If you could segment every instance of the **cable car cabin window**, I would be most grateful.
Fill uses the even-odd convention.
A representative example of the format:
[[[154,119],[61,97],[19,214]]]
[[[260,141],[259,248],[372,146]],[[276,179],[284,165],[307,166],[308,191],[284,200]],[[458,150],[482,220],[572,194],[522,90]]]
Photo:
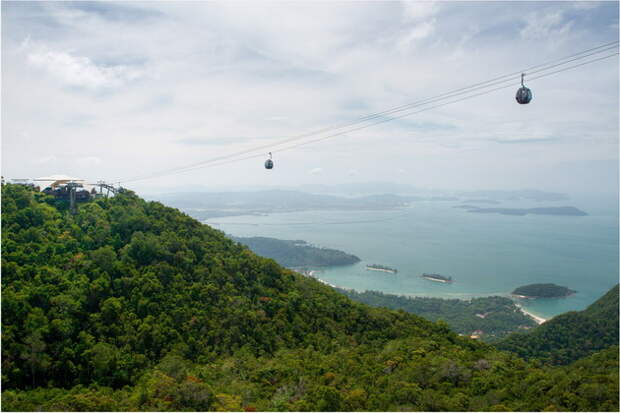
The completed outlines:
[[[270,159],[269,159],[265,161],[265,168],[268,169],[272,169],[273,167],[273,161]]]

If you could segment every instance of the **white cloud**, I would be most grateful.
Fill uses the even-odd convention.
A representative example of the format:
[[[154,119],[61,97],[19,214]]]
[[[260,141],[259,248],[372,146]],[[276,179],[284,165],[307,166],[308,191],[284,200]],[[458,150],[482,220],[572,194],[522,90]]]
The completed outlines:
[[[424,20],[430,18],[435,15],[439,12],[439,4],[435,2],[429,1],[407,1],[403,3],[403,16],[406,21],[415,21]]]
[[[88,89],[98,89],[115,88],[136,80],[141,78],[145,75],[142,70],[122,65],[110,66],[95,65],[88,57],[76,56],[66,52],[52,50],[44,48],[39,48],[38,50],[30,52],[27,57],[28,63],[49,73],[67,85],[87,88]]]
[[[400,50],[406,50],[412,47],[417,41],[422,40],[430,36],[434,32],[435,28],[435,19],[427,21],[421,22],[417,24],[400,40],[399,45]]]
[[[63,173],[95,180],[125,178],[192,164],[261,146],[256,158],[131,185],[135,190],[187,183],[269,185],[288,185],[349,180],[412,180],[416,185],[453,186],[491,183],[507,186],[522,180],[523,164],[548,165],[555,162],[602,158],[617,152],[618,116],[617,57],[531,83],[535,100],[525,108],[514,103],[514,88],[439,108],[282,152],[276,142],[354,120],[361,116],[419,100],[593,47],[617,37],[617,5],[600,3],[598,9],[575,11],[564,2],[405,3],[389,2],[230,3],[198,2],[97,3],[47,2],[29,4],[10,2],[3,6],[3,82],[2,167],[5,176],[44,176],[64,167]],[[268,151],[273,151],[277,167],[271,174],[256,173]],[[61,158],[55,163],[34,163],[53,154]],[[529,23],[531,31],[518,34]]]
[[[524,39],[532,40],[541,39],[556,38],[561,37],[570,31],[570,30],[574,22],[565,20],[563,10],[558,11],[529,14],[526,18],[526,24],[520,32],[520,36]]]
[[[317,175],[323,173],[323,168],[318,167],[309,171],[309,174],[313,175]]]
[[[403,3],[403,20],[407,28],[399,39],[397,48],[402,52],[406,52],[414,46],[416,42],[428,38],[435,32],[436,24],[435,16],[439,11],[438,3],[432,2],[408,1]]]
[[[590,10],[596,8],[600,6],[600,2],[591,0],[585,0],[587,1],[583,1],[571,2],[572,7],[577,10]]]
[[[57,161],[58,159],[54,154],[42,157],[39,158],[34,161],[35,163],[41,165],[53,163]]]

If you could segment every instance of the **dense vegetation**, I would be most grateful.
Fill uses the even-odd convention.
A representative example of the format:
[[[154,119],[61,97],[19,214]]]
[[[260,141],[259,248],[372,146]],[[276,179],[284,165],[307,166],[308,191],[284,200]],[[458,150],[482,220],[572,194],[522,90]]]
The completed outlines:
[[[516,288],[511,294],[523,296],[531,298],[547,298],[564,297],[572,294],[577,292],[566,287],[557,285],[552,283],[545,283],[541,284],[532,284]]]
[[[516,333],[496,344],[498,348],[514,352],[525,358],[530,359],[536,358],[551,364],[567,364],[605,348],[619,343],[619,287],[615,286],[601,298],[581,312],[568,312],[555,317],[528,333]]]
[[[537,325],[532,319],[521,312],[510,299],[503,297],[490,297],[476,298],[469,300],[447,299],[424,297],[410,297],[387,294],[376,291],[357,292],[353,290],[336,289],[352,299],[373,306],[394,309],[401,309],[433,321],[444,320],[453,331],[468,336],[479,330],[483,333],[476,334],[486,341],[494,341],[522,328],[528,329]]]
[[[280,267],[272,260],[258,257],[243,246],[178,211],[154,202],[147,203],[130,192],[80,205],[78,215],[69,214],[65,204],[21,186],[2,185],[2,409],[8,411],[41,410],[393,410],[618,410],[618,349],[607,350],[565,368],[547,368],[452,333],[444,322],[433,323],[411,314],[369,307],[355,302],[316,281]]]
[[[247,246],[254,252],[259,255],[276,260],[280,265],[292,268],[330,266],[347,265],[354,264],[360,261],[357,256],[333,249],[325,248],[320,248],[309,245],[304,241],[298,240],[281,240],[273,238],[261,237],[249,237],[243,238],[239,237],[233,239]]]

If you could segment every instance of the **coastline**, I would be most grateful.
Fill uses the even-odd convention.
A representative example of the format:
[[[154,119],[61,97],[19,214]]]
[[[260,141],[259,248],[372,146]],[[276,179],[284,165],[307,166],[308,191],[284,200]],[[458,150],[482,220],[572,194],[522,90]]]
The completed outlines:
[[[337,286],[330,283],[326,281],[319,278],[314,278],[318,281],[330,287],[335,288],[340,288],[342,287],[337,287]]]
[[[552,318],[553,317],[545,318],[537,315],[523,308],[523,305],[518,302],[513,300],[517,308],[526,316],[530,318],[540,325]],[[347,290],[358,291],[357,289],[338,286],[318,277],[317,278],[317,273],[322,271],[316,270],[307,270],[302,273],[315,279],[325,285],[335,288],[339,288]],[[462,296],[454,297],[446,297],[445,295],[437,296],[422,294],[423,295],[415,294],[397,294],[391,293],[394,295],[398,295],[410,297],[425,297],[447,299],[457,299],[467,301],[479,295],[474,295],[468,298],[460,297]],[[501,293],[496,293],[482,296],[500,296],[525,299],[526,297],[513,294]],[[444,283],[448,283],[447,281],[434,278],[421,277],[431,281]]]
[[[525,276],[521,267],[505,265],[515,252],[507,253],[498,245],[487,243],[487,229],[477,227],[477,220],[459,221],[463,227],[450,226],[466,212],[451,208],[453,204],[418,202],[408,209],[406,216],[397,220],[379,223],[352,225],[318,225],[319,222],[384,219],[388,212],[348,211],[313,211],[271,214],[268,219],[263,217],[248,217],[246,222],[257,223],[257,227],[236,225],[227,223],[242,221],[233,217],[212,220],[221,223],[219,229],[239,237],[261,236],[292,240],[305,237],[305,241],[341,249],[349,253],[356,252],[363,262],[349,266],[319,268],[325,273],[316,275],[332,284],[360,290],[374,290],[411,296],[451,299],[467,299],[497,295],[509,297],[515,287],[535,282]],[[520,221],[523,225],[519,230],[534,234],[554,248],[548,257],[539,250],[523,247],[517,233],[506,233],[506,242],[515,242],[516,248],[534,262],[539,259],[553,267],[555,273],[566,273],[571,280],[569,287],[580,292],[564,300],[539,299],[535,304],[531,299],[520,299],[526,308],[531,307],[533,312],[547,318],[569,311],[580,311],[599,298],[597,288],[587,288],[588,284],[611,285],[617,282],[617,259],[610,264],[608,248],[617,248],[617,239],[605,239],[605,248],[594,248],[590,238],[615,223],[615,212],[606,212],[606,216],[596,217],[596,226],[579,228],[571,225],[565,228],[576,241],[568,246],[561,243],[554,231],[544,231],[538,222],[545,222],[551,228],[564,228],[560,217],[530,215],[531,219]],[[484,265],[472,267],[471,273],[464,272],[450,284],[420,279],[418,274],[427,269],[451,273],[442,266],[443,253],[453,254],[454,260],[464,260],[481,250],[497,255],[497,263],[502,269],[502,278],[491,275],[495,270]],[[578,265],[571,265],[559,251],[571,251],[576,254],[589,250],[591,277],[582,276],[585,270]],[[430,225],[428,241],[419,237],[408,241],[407,233],[400,230],[403,225],[409,225],[413,228],[430,216],[438,219],[425,223]],[[364,266],[369,262],[385,263],[399,269],[399,274],[384,276],[366,271]],[[415,262],[407,258],[412,251],[438,248],[442,253],[419,256]],[[491,214],[483,218],[504,224],[507,216]],[[459,249],[452,243],[442,246],[447,236],[459,241]],[[301,225],[288,226],[288,222],[317,222],[312,225]],[[370,230],[382,229],[371,236]]]
[[[544,323],[550,319],[544,318],[536,315],[524,309],[521,304],[515,302],[516,307],[525,315],[529,317],[535,321],[539,325]],[[311,271],[311,276],[320,282],[333,288],[339,288],[348,290],[357,291],[354,289],[342,287],[339,287],[328,282],[322,279],[313,276],[314,271]],[[408,296],[406,293],[402,296]],[[440,281],[435,279],[434,281]]]
[[[548,297],[532,296],[528,296],[516,294],[509,294],[515,298],[522,299],[546,299],[565,298],[571,296],[575,294],[575,292],[571,292],[571,293],[564,295],[560,296]]]
[[[340,288],[347,289],[343,287],[339,287],[326,281],[322,279],[317,277],[316,274],[320,271],[314,270],[307,270],[299,273],[301,273],[301,274],[314,279],[318,281],[323,284],[324,284],[333,288]]]
[[[522,313],[531,318],[538,324],[542,324],[549,320],[542,317],[536,315],[524,309],[520,304],[516,303],[515,304],[519,309]]]

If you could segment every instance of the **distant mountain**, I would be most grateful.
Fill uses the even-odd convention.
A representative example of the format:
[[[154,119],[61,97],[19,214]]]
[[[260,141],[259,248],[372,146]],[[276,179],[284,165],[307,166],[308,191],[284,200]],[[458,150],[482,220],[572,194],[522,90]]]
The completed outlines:
[[[412,196],[403,196],[391,194],[378,194],[351,198],[329,195],[322,195],[290,190],[270,190],[266,191],[244,192],[213,192],[181,193],[161,194],[152,198],[183,210],[196,218],[204,220],[211,217],[256,214],[261,214],[307,210],[375,210],[400,208],[419,198]]]
[[[537,215],[548,215],[571,216],[587,216],[587,213],[575,207],[569,206],[565,206],[561,207],[551,207],[529,208],[477,208],[477,207],[469,209],[468,212],[477,213],[496,213],[504,215],[511,215],[522,216],[530,214]]]
[[[281,240],[273,238],[263,237],[233,237],[234,240],[247,246],[254,252],[259,255],[276,260],[280,265],[291,268],[298,267],[314,267],[327,266],[350,265],[361,261],[357,256],[333,249],[325,248],[320,248],[309,245],[304,241],[298,240]]]
[[[413,194],[428,193],[429,191],[424,189],[415,187],[411,185],[386,182],[370,182],[366,183],[357,183],[335,184],[330,185],[322,184],[313,184],[303,185],[299,187],[300,190],[313,193],[326,194],[351,195],[376,194],[386,193],[405,194]]]
[[[182,210],[197,219],[202,220],[216,217],[246,215],[254,215],[311,210],[383,210],[403,207],[417,201],[459,201],[458,197],[451,192],[434,190],[426,190],[403,184],[383,183],[369,183],[326,185],[308,185],[292,188],[221,192],[208,191],[200,192],[180,192],[151,195],[148,199],[162,202]],[[495,197],[502,200],[519,200],[554,201],[566,199],[566,195],[533,190],[520,191],[483,191],[465,192],[460,195],[471,199],[469,203],[493,204],[499,202],[494,199],[481,199]],[[555,215],[586,215],[575,207],[555,207],[522,209],[514,208],[479,208],[472,206],[469,212],[486,213],[496,213],[512,215],[538,214]]]
[[[484,198],[499,201],[523,200],[546,201],[564,201],[570,199],[568,195],[561,193],[549,192],[530,189],[523,190],[487,190],[469,191],[461,192],[460,195],[467,197]]]
[[[520,356],[529,359],[537,358],[552,364],[567,364],[613,345],[617,345],[619,341],[619,286],[617,285],[602,297],[583,311],[577,312],[570,312],[559,315],[526,333],[516,333],[497,343],[496,345],[499,349],[515,352]]]
[[[467,199],[462,201],[462,202],[467,203],[490,204],[500,204],[501,202],[499,201],[487,199]]]

